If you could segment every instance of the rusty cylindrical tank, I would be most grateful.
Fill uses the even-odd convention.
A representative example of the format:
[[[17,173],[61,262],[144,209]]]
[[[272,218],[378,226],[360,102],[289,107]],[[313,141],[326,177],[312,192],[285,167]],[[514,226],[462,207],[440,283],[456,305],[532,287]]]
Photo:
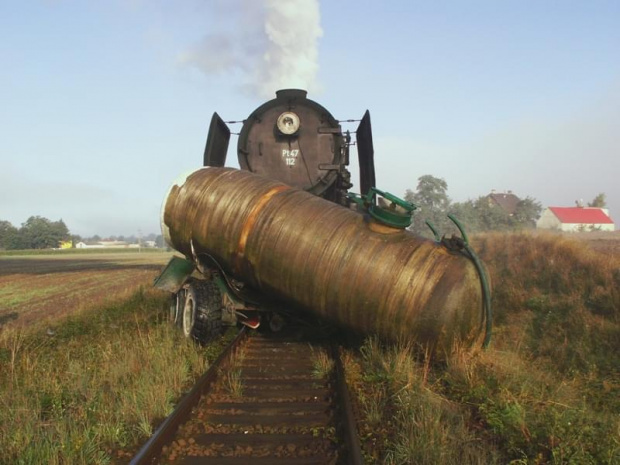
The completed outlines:
[[[469,346],[480,339],[484,320],[481,286],[475,267],[464,256],[450,253],[443,247],[405,231],[374,224],[364,215],[307,193],[245,171],[228,168],[205,167],[196,171],[172,186],[162,208],[162,231],[169,245],[189,257],[204,252],[216,259],[226,271],[260,291],[287,301],[321,316],[366,334],[375,334],[393,341],[405,339],[448,350],[456,340]]]

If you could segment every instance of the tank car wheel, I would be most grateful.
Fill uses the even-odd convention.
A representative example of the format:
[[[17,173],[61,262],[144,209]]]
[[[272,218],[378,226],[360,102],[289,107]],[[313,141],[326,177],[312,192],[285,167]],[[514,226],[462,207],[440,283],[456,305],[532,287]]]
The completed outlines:
[[[215,283],[211,281],[194,281],[190,285],[186,292],[185,304],[183,308],[182,325],[183,333],[185,337],[194,339],[200,342],[205,343],[210,341],[222,334],[224,329],[222,323],[222,298],[219,289]]]

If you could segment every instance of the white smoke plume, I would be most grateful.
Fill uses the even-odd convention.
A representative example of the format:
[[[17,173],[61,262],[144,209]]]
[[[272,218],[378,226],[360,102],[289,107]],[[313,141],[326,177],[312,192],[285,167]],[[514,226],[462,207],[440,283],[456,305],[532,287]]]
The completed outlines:
[[[180,56],[180,62],[196,67],[208,75],[241,73],[242,87],[261,98],[273,98],[275,90],[283,88],[301,88],[312,92],[320,89],[317,81],[318,67],[318,41],[322,35],[319,0],[235,0],[215,8],[217,17],[225,32],[214,32],[207,35],[199,42]]]

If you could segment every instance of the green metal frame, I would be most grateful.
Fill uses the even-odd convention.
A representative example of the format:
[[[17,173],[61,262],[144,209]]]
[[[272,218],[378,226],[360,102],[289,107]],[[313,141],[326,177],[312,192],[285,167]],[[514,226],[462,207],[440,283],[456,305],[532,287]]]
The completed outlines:
[[[387,192],[372,187],[365,196],[352,193],[347,194],[349,198],[363,209],[369,213],[369,215],[379,222],[388,226],[400,229],[405,229],[411,225],[413,213],[416,208],[416,205]],[[391,202],[389,207],[385,208],[377,204],[376,199],[378,195]]]
[[[193,262],[181,257],[173,256],[158,277],[155,278],[153,283],[154,287],[173,293],[178,292],[192,274],[196,268],[195,264]]]

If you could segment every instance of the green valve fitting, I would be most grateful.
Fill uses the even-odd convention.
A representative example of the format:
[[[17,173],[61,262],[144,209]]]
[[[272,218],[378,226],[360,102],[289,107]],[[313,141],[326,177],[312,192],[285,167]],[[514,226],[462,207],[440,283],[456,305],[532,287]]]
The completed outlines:
[[[375,219],[379,222],[388,226],[400,229],[404,229],[411,225],[413,212],[416,208],[415,205],[392,194],[380,190],[374,187],[372,187],[366,196],[359,196],[355,194],[348,194],[349,198],[363,208]],[[381,197],[390,203],[385,207],[386,202],[376,201],[377,196]]]

